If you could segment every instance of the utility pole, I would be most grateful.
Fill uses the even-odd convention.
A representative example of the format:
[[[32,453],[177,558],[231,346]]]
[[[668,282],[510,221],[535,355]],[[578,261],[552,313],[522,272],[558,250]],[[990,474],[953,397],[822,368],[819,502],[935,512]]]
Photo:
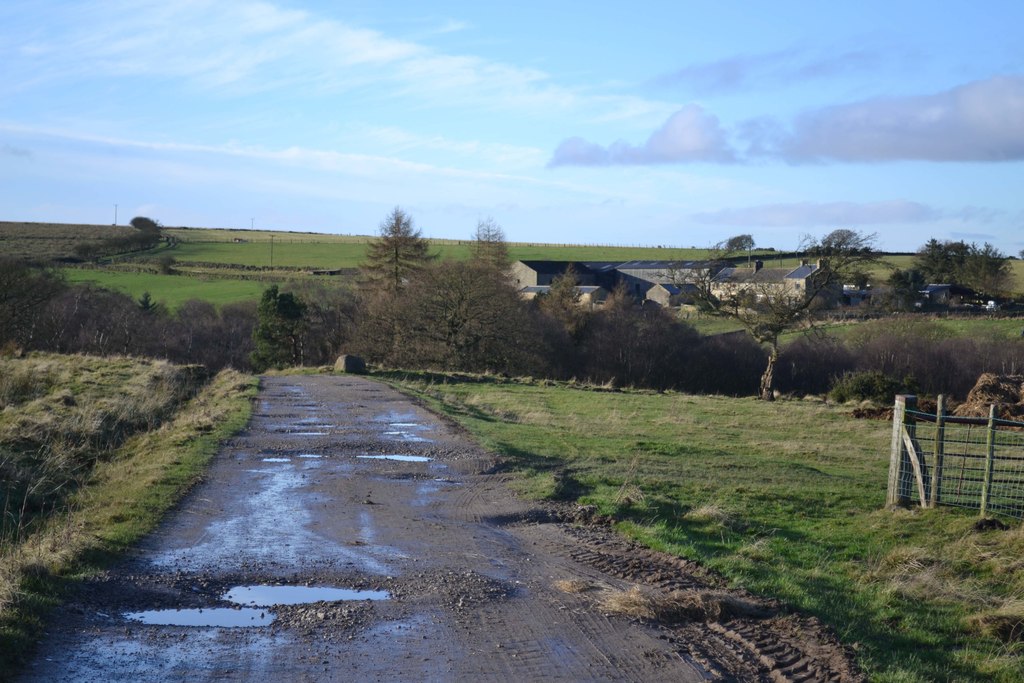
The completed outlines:
[[[274,238],[273,233],[270,237],[270,267],[272,270],[273,266],[273,256]]]
[[[118,204],[114,204],[115,211],[114,216],[114,220],[113,225],[115,226],[117,225],[118,209]]]
[[[251,230],[255,229],[254,228],[254,218],[251,218]]]

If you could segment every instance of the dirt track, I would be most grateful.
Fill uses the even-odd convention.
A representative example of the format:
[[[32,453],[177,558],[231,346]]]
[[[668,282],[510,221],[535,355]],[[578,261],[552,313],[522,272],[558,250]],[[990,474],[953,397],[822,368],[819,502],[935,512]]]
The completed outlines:
[[[677,589],[705,596],[717,582],[687,562],[645,550],[618,538],[584,509],[529,506],[510,495],[494,459],[452,427],[385,386],[357,377],[267,377],[250,427],[222,448],[206,479],[132,556],[109,574],[88,584],[56,617],[24,681],[136,681],[140,680],[349,681],[544,681],[861,680],[842,648],[811,620],[778,614],[773,606],[735,595],[747,616],[676,619],[669,623],[605,614],[598,604],[603,595],[640,585],[655,599]],[[267,585],[308,586],[387,591],[390,597],[281,605],[263,601],[249,613],[223,598],[231,587]],[[125,616],[164,608],[173,616],[210,621],[228,617],[249,625],[238,627],[149,625]],[[398,460],[361,456],[407,456]]]

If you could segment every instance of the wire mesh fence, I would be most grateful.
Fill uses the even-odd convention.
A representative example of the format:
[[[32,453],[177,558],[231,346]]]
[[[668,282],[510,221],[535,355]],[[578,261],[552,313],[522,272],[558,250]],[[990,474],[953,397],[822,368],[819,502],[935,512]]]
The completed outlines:
[[[935,414],[918,411],[912,397],[898,397],[895,409],[888,499],[890,503],[916,503],[924,507],[943,505],[979,509],[982,516],[995,513],[1024,519],[1024,423],[997,419],[993,409],[989,418],[969,418],[944,415],[941,407]]]

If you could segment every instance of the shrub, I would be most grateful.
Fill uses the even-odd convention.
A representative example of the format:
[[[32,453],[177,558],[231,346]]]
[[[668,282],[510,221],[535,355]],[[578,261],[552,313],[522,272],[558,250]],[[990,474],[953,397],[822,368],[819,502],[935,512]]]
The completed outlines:
[[[832,400],[839,402],[870,400],[881,403],[888,403],[893,401],[897,393],[916,393],[916,383],[911,376],[900,380],[879,371],[862,371],[845,374],[834,382],[829,395]]]

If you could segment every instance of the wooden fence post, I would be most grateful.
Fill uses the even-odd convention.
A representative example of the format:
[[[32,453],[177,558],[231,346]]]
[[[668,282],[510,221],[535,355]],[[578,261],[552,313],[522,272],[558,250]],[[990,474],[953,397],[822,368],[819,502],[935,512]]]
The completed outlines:
[[[935,508],[941,501],[941,483],[943,475],[944,443],[945,419],[945,396],[941,394],[937,398],[935,436],[933,461],[929,507]]]
[[[981,493],[980,512],[980,516],[985,517],[988,511],[988,506],[991,493],[994,459],[995,435],[995,426],[996,404],[990,405],[990,411],[987,428],[986,447],[986,453],[983,488]]]
[[[893,426],[890,457],[890,466],[886,502],[887,506],[903,504],[909,501],[909,496],[900,487],[904,474],[909,464],[904,456],[903,436],[908,418],[907,410],[916,407],[916,395],[896,395],[893,414]]]

